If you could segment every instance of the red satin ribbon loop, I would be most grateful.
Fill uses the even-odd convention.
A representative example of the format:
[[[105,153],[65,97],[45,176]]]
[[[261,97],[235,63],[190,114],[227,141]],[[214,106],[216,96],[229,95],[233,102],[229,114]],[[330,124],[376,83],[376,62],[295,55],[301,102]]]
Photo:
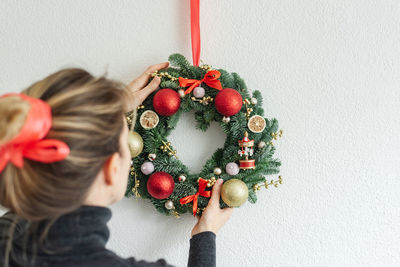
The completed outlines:
[[[193,201],[193,215],[196,216],[198,204],[198,197],[200,196],[207,197],[207,198],[211,197],[211,191],[205,191],[205,190],[207,186],[207,181],[202,178],[199,178],[199,190],[196,194],[188,196],[185,197],[180,199],[180,204],[184,205]]]
[[[23,158],[27,158],[38,162],[49,163],[64,160],[69,155],[70,150],[66,143],[62,141],[54,139],[44,139],[51,127],[52,121],[51,108],[47,103],[39,99],[33,98],[23,94],[10,93],[2,96],[1,97],[17,96],[30,103],[30,108],[25,122],[17,136],[8,142],[0,146],[0,172],[4,169],[8,162],[13,163],[17,168],[22,168],[24,164]]]
[[[190,4],[191,24],[191,35],[192,49],[193,65],[198,67],[199,63],[201,46],[200,37],[200,33],[199,12],[199,0],[191,0]]]
[[[188,79],[184,79],[186,78],[179,77],[179,81],[180,87],[185,87],[190,86],[189,88],[185,90],[185,94],[188,94],[192,92],[194,88],[198,86],[203,82],[209,86],[218,90],[222,90],[222,85],[220,81],[218,79],[221,75],[221,73],[217,70],[212,70],[207,72],[202,80]]]

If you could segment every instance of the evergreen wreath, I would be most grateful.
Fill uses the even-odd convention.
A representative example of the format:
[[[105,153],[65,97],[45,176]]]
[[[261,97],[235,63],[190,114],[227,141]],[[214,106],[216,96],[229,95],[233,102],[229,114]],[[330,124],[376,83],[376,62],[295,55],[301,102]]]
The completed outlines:
[[[169,57],[170,67],[151,74],[161,78],[160,89],[149,96],[137,110],[136,121],[132,117],[128,118],[128,124],[136,133],[135,143],[142,137],[143,145],[133,152],[130,172],[126,194],[127,197],[135,196],[149,199],[160,213],[177,216],[188,212],[200,215],[208,203],[212,186],[219,177],[225,181],[221,192],[220,207],[239,206],[246,200],[254,204],[257,200],[256,191],[262,187],[277,186],[283,182],[281,176],[274,180],[266,180],[265,176],[279,173],[280,161],[273,157],[275,150],[273,141],[282,135],[282,130],[278,130],[278,120],[264,118],[263,101],[260,91],[249,92],[245,83],[237,73],[229,73],[222,69],[213,70],[210,65],[192,66],[181,54],[174,54]],[[193,173],[178,159],[176,151],[166,137],[174,130],[182,112],[195,111],[196,128],[206,131],[212,121],[218,122],[226,135],[224,147],[217,149],[199,173]],[[239,97],[241,103],[235,102],[235,97]]]

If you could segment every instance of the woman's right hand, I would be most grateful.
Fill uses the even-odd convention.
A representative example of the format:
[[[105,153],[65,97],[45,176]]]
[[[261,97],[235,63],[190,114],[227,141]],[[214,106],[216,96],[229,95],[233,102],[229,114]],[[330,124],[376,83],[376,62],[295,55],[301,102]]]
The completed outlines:
[[[220,195],[223,182],[223,179],[218,179],[214,185],[212,189],[212,194],[209,202],[206,208],[203,212],[201,217],[197,216],[199,220],[192,230],[191,235],[192,236],[198,233],[208,231],[213,231],[216,235],[219,230],[228,220],[233,212],[233,208],[228,208],[220,209]]]
[[[150,83],[149,82],[152,73],[159,70],[167,68],[169,66],[169,62],[160,63],[155,65],[150,66],[145,70],[143,74],[128,84],[127,87],[131,93],[132,99],[128,107],[127,108],[127,112],[135,109],[153,92],[158,89],[161,81],[159,77],[154,77]]]

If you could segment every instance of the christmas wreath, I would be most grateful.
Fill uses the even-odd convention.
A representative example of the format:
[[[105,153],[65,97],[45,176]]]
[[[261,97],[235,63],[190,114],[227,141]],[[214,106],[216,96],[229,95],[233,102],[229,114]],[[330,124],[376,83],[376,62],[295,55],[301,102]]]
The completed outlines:
[[[177,216],[187,212],[200,215],[208,203],[212,187],[218,177],[225,180],[221,191],[220,207],[237,207],[248,201],[254,204],[257,200],[256,191],[262,187],[277,186],[282,183],[282,177],[267,181],[265,176],[279,173],[280,161],[273,157],[275,149],[273,141],[282,135],[282,131],[278,129],[278,120],[264,118],[263,102],[260,91],[249,92],[243,80],[235,73],[230,73],[221,69],[212,69],[210,65],[192,66],[181,54],[174,54],[169,57],[170,67],[150,75],[161,77],[160,89],[150,95],[138,109],[128,117],[128,123],[131,129],[128,141],[132,156],[131,167],[126,195],[150,199],[157,210],[163,214]],[[177,152],[167,138],[174,129],[182,113],[191,111],[195,112],[196,127],[205,132],[212,121],[218,122],[226,135],[224,147],[217,149],[199,173],[193,173],[178,159]]]

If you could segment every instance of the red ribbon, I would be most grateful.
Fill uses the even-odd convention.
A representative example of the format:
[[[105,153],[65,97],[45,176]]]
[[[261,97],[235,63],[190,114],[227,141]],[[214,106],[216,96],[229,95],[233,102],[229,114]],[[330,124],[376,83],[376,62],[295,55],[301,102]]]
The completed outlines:
[[[193,65],[198,67],[199,63],[201,46],[200,45],[200,34],[199,13],[199,0],[191,0],[190,4],[191,24],[191,35],[192,49]]]
[[[208,197],[208,199],[211,195],[211,191],[205,191],[205,189],[207,186],[207,181],[201,178],[199,178],[199,190],[196,194],[188,196],[185,197],[180,199],[180,204],[185,204],[189,203],[193,201],[193,215],[196,216],[198,204],[198,198],[199,196]]]
[[[30,103],[30,108],[25,122],[18,135],[8,142],[4,144],[0,145],[0,172],[4,169],[9,161],[19,168],[22,168],[24,164],[23,158],[27,158],[38,162],[49,163],[63,160],[69,155],[70,151],[66,143],[62,141],[54,139],[44,139],[51,127],[52,121],[51,108],[47,103],[39,99],[33,98],[23,94],[10,93],[0,97],[16,96],[20,97]]]
[[[188,94],[192,92],[194,88],[201,84],[203,82],[209,86],[218,90],[222,90],[222,86],[220,81],[218,79],[221,75],[219,71],[217,70],[212,70],[207,72],[202,80],[188,79],[184,79],[186,78],[179,77],[179,82],[181,87],[185,87],[190,86],[189,88],[185,90],[185,94]]]

